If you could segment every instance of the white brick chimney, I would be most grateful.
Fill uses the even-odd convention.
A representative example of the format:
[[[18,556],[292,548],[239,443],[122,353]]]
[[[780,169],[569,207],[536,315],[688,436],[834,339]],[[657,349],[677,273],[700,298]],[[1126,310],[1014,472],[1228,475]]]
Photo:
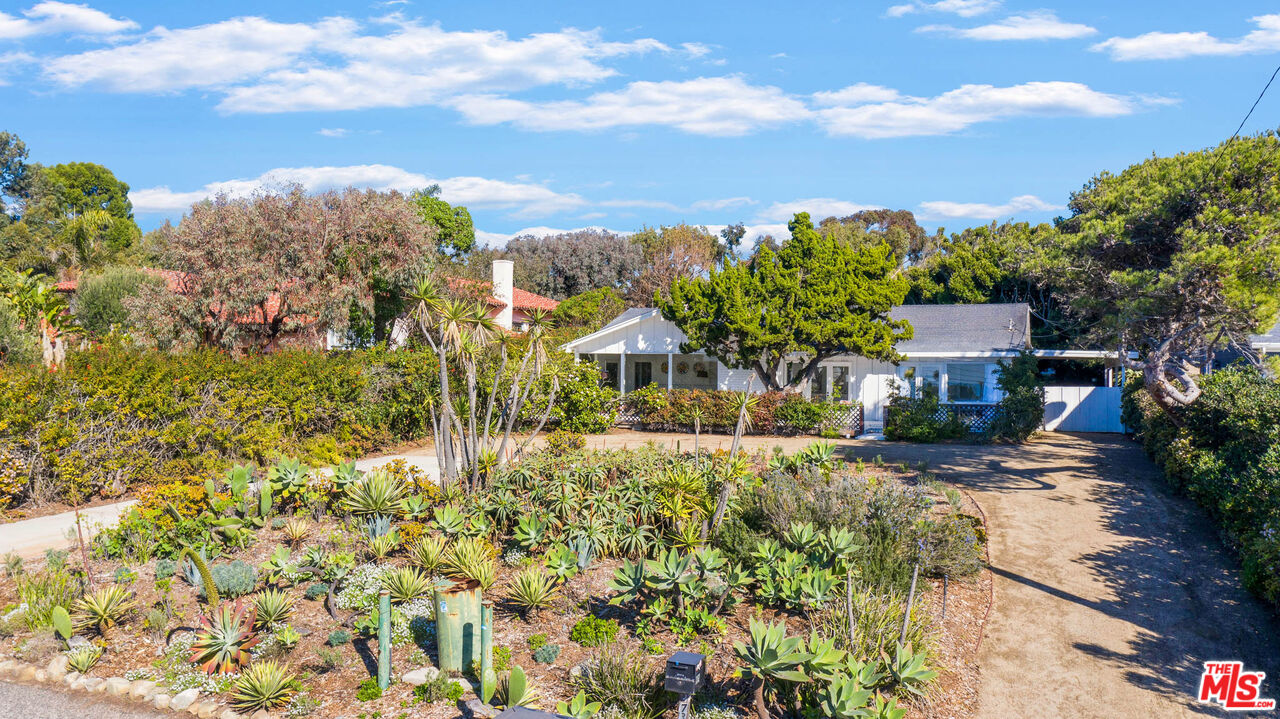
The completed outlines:
[[[492,265],[492,296],[504,304],[495,317],[497,324],[508,331],[512,330],[513,322],[513,283],[514,263],[510,260],[493,260]]]

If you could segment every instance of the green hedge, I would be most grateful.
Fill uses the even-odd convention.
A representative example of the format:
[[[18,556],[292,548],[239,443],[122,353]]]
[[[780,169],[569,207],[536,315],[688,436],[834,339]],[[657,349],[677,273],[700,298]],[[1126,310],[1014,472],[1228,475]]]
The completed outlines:
[[[1127,426],[1134,427],[1150,457],[1163,469],[1170,483],[1196,500],[1212,514],[1241,558],[1245,584],[1273,605],[1280,608],[1280,383],[1251,368],[1230,368],[1199,379],[1204,393],[1192,404],[1177,411],[1177,421],[1155,406],[1137,378],[1125,388],[1124,419]]]
[[[633,414],[647,429],[667,431],[688,431],[693,428],[695,414],[701,411],[701,427],[707,431],[733,432],[738,418],[738,392],[718,390],[665,389],[651,385],[629,393],[623,400],[624,409]],[[821,401],[811,401],[798,393],[773,391],[758,395],[758,401],[751,414],[751,432],[758,434],[795,434],[842,428],[842,420],[851,410],[850,405]]]
[[[5,366],[0,372],[0,444],[28,474],[30,486],[43,497],[79,497],[120,494],[135,485],[190,477],[200,479],[233,462],[263,462],[282,455],[297,455],[312,462],[328,462],[362,453],[380,444],[424,435],[425,401],[434,394],[435,364],[432,355],[410,352],[348,352],[325,354],[300,350],[237,359],[213,350],[179,354],[110,347],[70,354],[66,367],[53,373],[38,366]]]

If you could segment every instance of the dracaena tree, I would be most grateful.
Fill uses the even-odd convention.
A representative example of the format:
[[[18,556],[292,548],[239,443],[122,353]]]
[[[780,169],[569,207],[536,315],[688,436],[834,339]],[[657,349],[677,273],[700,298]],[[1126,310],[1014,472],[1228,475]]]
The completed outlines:
[[[160,258],[163,268],[173,271],[165,285],[145,289],[128,303],[136,322],[160,343],[191,342],[227,347],[246,345],[265,349],[285,331],[319,336],[326,330],[345,331],[354,305],[371,314],[375,281],[405,287],[428,266],[434,254],[433,227],[421,221],[415,205],[400,193],[355,190],[309,194],[296,184],[280,192],[262,192],[246,199],[221,195],[196,204],[163,242]]]
[[[441,475],[446,483],[462,480],[473,490],[480,488],[486,469],[506,462],[514,428],[536,384],[548,366],[545,334],[551,323],[548,314],[537,309],[530,314],[530,327],[524,338],[525,348],[514,364],[510,351],[513,338],[496,325],[486,304],[452,296],[430,277],[419,278],[406,298],[409,310],[393,336],[393,344],[401,343],[409,332],[420,338],[438,358],[439,401],[428,408]],[[533,433],[520,444],[518,451],[524,451],[545,424],[555,401],[559,383],[553,376],[547,404]]]
[[[1232,345],[1246,349],[1248,335],[1270,327],[1280,309],[1280,196],[1275,179],[1280,172],[1280,140],[1273,131],[1234,140],[1212,149],[1148,159],[1117,174],[1100,173],[1070,199],[1070,217],[1060,221],[1058,241],[1045,244],[1040,273],[1057,286],[1071,313],[1088,330],[1085,339],[1126,352],[1137,351],[1138,359],[1124,359],[1130,367],[1141,370],[1146,389],[1158,405],[1177,421],[1178,410],[1200,396],[1195,367],[1209,358],[1214,349]]]
[[[681,345],[681,352],[706,351],[727,366],[754,370],[767,390],[802,387],[812,379],[820,362],[836,355],[850,353],[881,360],[896,360],[895,342],[911,337],[911,326],[888,316],[892,306],[901,303],[909,287],[888,244],[854,247],[816,231],[807,213],[798,213],[789,225],[792,237],[775,252],[764,246],[749,260],[710,270],[707,276],[676,279],[668,299],[659,303],[664,318],[675,323],[689,339]],[[806,356],[805,370],[790,379],[778,379],[784,362],[792,352]]]

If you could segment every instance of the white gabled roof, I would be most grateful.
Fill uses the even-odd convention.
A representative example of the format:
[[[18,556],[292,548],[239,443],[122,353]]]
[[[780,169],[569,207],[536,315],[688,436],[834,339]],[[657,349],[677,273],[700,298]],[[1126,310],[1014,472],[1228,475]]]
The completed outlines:
[[[592,343],[651,317],[660,316],[660,311],[656,308],[635,307],[626,309],[601,329],[562,345],[560,349],[567,352],[571,352],[581,345]]]

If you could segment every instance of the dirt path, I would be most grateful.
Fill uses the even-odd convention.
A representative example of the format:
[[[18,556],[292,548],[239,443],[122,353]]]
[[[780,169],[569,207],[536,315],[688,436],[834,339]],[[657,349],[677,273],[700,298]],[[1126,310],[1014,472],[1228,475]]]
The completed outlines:
[[[1242,588],[1237,563],[1223,547],[1211,522],[1187,499],[1173,495],[1137,444],[1115,435],[1049,434],[1023,446],[921,445],[849,440],[837,442],[847,457],[916,463],[924,460],[940,477],[967,489],[984,508],[988,518],[995,601],[979,657],[981,669],[980,716],[1001,719],[1012,717],[1179,717],[1228,714],[1194,700],[1203,661],[1240,658],[1250,670],[1267,671],[1262,696],[1280,698],[1280,621]],[[593,447],[637,446],[648,441],[690,449],[690,435],[621,432],[589,439]],[[811,438],[747,438],[746,449],[781,446],[789,452],[813,442]],[[729,447],[730,437],[703,437],[702,447]]]

